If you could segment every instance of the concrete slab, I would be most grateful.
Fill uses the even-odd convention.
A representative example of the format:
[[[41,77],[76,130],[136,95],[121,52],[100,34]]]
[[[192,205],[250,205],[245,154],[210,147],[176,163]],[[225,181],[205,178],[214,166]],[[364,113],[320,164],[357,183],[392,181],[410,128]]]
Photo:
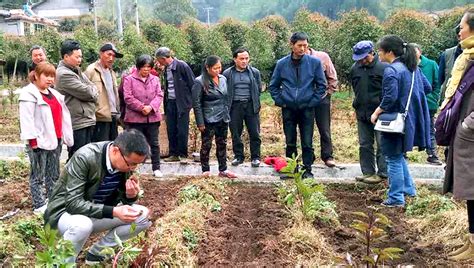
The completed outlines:
[[[329,181],[338,182],[349,182],[354,181],[355,176],[361,175],[360,167],[358,163],[340,164],[333,168],[329,168],[323,165],[313,165],[313,173],[316,178],[324,178]],[[240,180],[250,182],[280,182],[279,176],[272,167],[264,164],[257,168],[250,167],[250,163],[245,163],[236,167],[231,166],[229,161],[228,169],[239,175]],[[409,164],[410,174],[417,180],[432,183],[436,183],[441,182],[444,177],[444,167],[425,164]],[[188,164],[182,164],[177,162],[171,163],[161,162],[161,170],[166,177],[185,175],[198,175],[202,173],[200,164],[189,160]],[[9,160],[18,159],[21,154],[25,152],[25,146],[21,144],[2,144],[0,147],[0,159],[7,159]],[[149,161],[140,167],[140,173],[152,174],[151,165]],[[211,173],[217,175],[218,171],[217,162],[211,162]],[[67,153],[66,146],[64,146],[61,157],[62,161],[67,160]]]

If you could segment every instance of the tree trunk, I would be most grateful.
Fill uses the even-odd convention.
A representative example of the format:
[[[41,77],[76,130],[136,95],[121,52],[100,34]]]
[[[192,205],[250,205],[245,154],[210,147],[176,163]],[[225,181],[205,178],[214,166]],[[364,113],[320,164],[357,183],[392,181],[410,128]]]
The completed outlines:
[[[18,61],[18,56],[16,59],[15,57],[15,61],[12,77],[12,79],[15,79],[16,77],[16,73]]]

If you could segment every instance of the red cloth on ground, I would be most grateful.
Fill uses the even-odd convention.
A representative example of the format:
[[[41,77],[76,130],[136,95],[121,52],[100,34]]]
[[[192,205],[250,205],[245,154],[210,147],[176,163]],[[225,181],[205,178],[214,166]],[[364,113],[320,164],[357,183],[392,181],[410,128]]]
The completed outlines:
[[[277,156],[273,157],[265,157],[264,162],[264,163],[268,165],[272,165],[277,172],[280,172],[287,164],[286,158],[282,157],[278,157]]]

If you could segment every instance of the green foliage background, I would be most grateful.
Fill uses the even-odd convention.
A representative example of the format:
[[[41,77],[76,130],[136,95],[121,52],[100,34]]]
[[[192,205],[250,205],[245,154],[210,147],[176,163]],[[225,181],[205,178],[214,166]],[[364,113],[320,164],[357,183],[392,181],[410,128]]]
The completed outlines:
[[[283,16],[269,15],[250,24],[234,19],[226,19],[209,27],[205,24],[194,19],[183,19],[182,24],[166,23],[155,18],[141,22],[141,33],[137,33],[133,24],[126,24],[123,37],[119,38],[114,30],[113,23],[103,18],[99,18],[99,33],[95,34],[91,18],[86,16],[75,23],[68,22],[68,27],[73,29],[72,33],[61,33],[51,30],[46,30],[34,36],[18,37],[4,36],[0,41],[0,51],[7,62],[18,60],[29,61],[28,49],[34,44],[39,44],[45,47],[50,61],[57,64],[60,60],[59,49],[61,41],[67,38],[75,38],[81,42],[83,50],[83,68],[97,59],[99,46],[105,42],[114,42],[124,55],[124,58],[117,60],[115,68],[120,71],[127,69],[133,65],[137,56],[144,53],[153,54],[158,46],[169,46],[177,57],[188,62],[197,74],[203,61],[208,55],[215,54],[222,57],[224,65],[232,63],[232,51],[241,46],[245,46],[250,50],[252,64],[261,70],[265,82],[269,81],[276,61],[290,52],[288,40],[292,32],[304,31],[309,34],[311,47],[327,52],[335,64],[339,79],[343,84],[349,81],[349,70],[353,62],[351,58],[352,46],[360,40],[372,40],[375,44],[379,38],[386,34],[398,34],[408,42],[415,42],[420,44],[425,55],[432,59],[437,60],[441,52],[457,43],[454,30],[465,8],[455,9],[436,19],[429,15],[412,10],[399,9],[389,14],[385,21],[381,22],[367,10],[363,9],[341,13],[336,21],[308,9],[302,8],[295,13],[292,21],[288,22]]]

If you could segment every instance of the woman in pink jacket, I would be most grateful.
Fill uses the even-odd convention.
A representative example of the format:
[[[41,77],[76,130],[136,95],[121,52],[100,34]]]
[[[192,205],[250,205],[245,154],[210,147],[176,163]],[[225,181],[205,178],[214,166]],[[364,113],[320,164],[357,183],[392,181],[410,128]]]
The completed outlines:
[[[162,119],[160,111],[160,107],[163,97],[163,93],[161,90],[159,78],[151,74],[150,72],[154,65],[153,58],[149,55],[141,55],[136,60],[136,67],[138,71],[124,78],[123,88],[124,92],[125,108],[125,114],[124,121],[127,129],[133,128],[142,132],[145,136],[151,148],[151,156],[153,173],[155,177],[163,177],[160,168],[160,152],[158,140],[160,120]]]

